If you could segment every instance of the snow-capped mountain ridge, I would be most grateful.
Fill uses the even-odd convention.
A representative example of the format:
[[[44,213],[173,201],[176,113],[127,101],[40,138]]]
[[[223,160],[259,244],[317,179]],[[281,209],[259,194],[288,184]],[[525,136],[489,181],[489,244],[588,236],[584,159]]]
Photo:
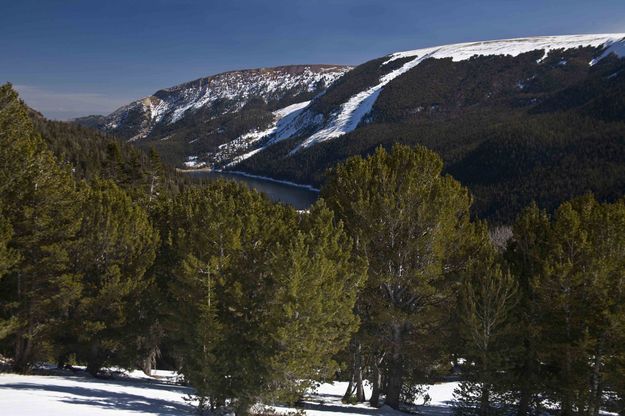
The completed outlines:
[[[521,54],[537,50],[544,50],[544,55],[539,61],[543,60],[551,51],[571,49],[582,47],[603,47],[603,52],[588,64],[593,65],[612,53],[620,57],[625,56],[625,33],[617,34],[550,36],[521,38],[489,41],[460,43],[399,52],[391,54],[387,60],[383,62],[382,66],[401,58],[415,58],[405,63],[400,67],[381,77],[378,84],[354,95],[347,101],[314,133],[303,140],[299,146],[294,149],[292,153],[324,141],[339,137],[356,129],[361,122],[371,110],[383,87],[397,77],[414,68],[422,62],[429,58],[440,59],[450,58],[456,62],[466,60],[476,56],[503,55],[517,56]],[[313,120],[318,120],[315,114],[304,114],[300,116]],[[308,129],[317,122],[304,123],[301,130]],[[292,136],[297,136],[300,131],[295,131]]]
[[[130,128],[130,133],[122,134],[132,140],[144,139],[158,124],[169,125],[181,120],[186,114],[202,109],[209,109],[213,106],[219,104],[220,108],[215,110],[215,115],[239,111],[253,98],[261,98],[267,102],[280,99],[289,94],[297,94],[315,91],[320,88],[325,88],[352,67],[337,65],[295,65],[270,68],[263,68],[226,72],[184,83],[157,91],[154,95],[135,101],[118,109],[104,118],[101,128],[114,133],[123,128]]]
[[[336,65],[300,65],[225,72],[157,91],[154,95],[131,103],[106,116],[97,127],[133,141],[167,141],[155,144],[165,153],[172,152],[170,160],[196,167],[203,166],[228,167],[254,156],[276,143],[293,138],[293,147],[289,143],[290,156],[316,144],[337,138],[375,120],[379,96],[389,84],[396,85],[403,74],[417,70],[420,64],[430,59],[451,59],[454,63],[482,56],[516,56],[535,51],[544,51],[531,63],[538,67],[545,64],[551,54],[582,48],[595,48],[584,52],[590,66],[594,66],[610,55],[625,56],[625,33],[531,37],[485,41],[468,42],[430,47],[393,53],[362,65],[358,70],[351,72],[352,67]],[[515,89],[524,91],[534,78],[519,77],[511,82]],[[259,114],[247,111],[250,103],[258,99],[268,104]],[[232,127],[232,117],[246,121]],[[561,60],[557,65],[566,66],[566,60]]]
[[[454,61],[466,60],[474,56],[503,55],[517,56],[520,54],[536,50],[544,50],[546,55],[553,50],[564,49],[571,49],[581,47],[611,47],[618,43],[622,43],[625,38],[625,33],[618,33],[614,34],[597,34],[529,37],[484,41],[468,42],[431,47],[393,53],[384,64],[399,58],[428,55],[433,58],[450,58]]]

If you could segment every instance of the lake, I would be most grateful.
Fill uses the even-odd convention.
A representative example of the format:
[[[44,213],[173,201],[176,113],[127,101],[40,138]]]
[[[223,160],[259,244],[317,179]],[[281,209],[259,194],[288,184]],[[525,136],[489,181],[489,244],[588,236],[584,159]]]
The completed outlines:
[[[185,173],[197,178],[210,179],[226,179],[235,180],[246,184],[253,189],[265,194],[272,200],[289,204],[298,209],[308,209],[318,198],[320,192],[305,187],[261,177],[248,176],[244,174],[235,172],[213,171],[197,171]]]

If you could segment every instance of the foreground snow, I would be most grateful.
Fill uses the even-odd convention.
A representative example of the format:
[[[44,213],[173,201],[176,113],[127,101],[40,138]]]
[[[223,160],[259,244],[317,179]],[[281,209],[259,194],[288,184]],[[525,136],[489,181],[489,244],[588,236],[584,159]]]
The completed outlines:
[[[335,382],[321,385],[304,400],[306,416],[344,416],[355,415],[378,416],[406,416],[406,413],[400,412],[387,406],[379,408],[371,408],[367,403],[352,405],[342,403],[341,399],[347,387],[347,382]],[[427,392],[432,400],[426,405],[422,405],[422,398],[417,398],[418,414],[426,416],[449,416],[453,414],[452,403],[454,389],[458,386],[458,382],[448,382],[428,386]],[[371,388],[365,384],[365,397],[369,400],[371,393]],[[278,412],[293,411],[293,409],[277,407]]]
[[[75,375],[69,372],[54,376],[0,374],[0,415],[23,416],[62,416],[85,415],[93,416],[106,415],[159,415],[163,416],[189,414],[191,409],[182,398],[193,391],[189,388],[152,378],[141,376],[136,371],[127,377],[102,380],[92,378],[80,372]]]
[[[172,374],[167,372],[156,373],[156,377],[150,378],[139,372],[135,372],[110,379],[94,379],[81,372],[74,374],[68,371],[49,376],[33,375],[0,374],[0,415],[23,416],[48,415],[46,416],[101,415],[155,415],[168,416],[192,414],[193,410],[182,398],[193,392],[191,388],[173,384]],[[406,414],[394,410],[387,406],[377,409],[364,404],[348,405],[341,403],[341,398],[345,391],[347,382],[334,382],[321,385],[304,400],[306,415],[311,416],[397,416]],[[452,414],[451,406],[452,394],[458,383],[444,383],[430,386],[428,394],[432,397],[428,406],[419,406],[419,413],[428,416],[447,416]],[[287,413],[297,409],[276,406],[277,413]],[[370,390],[367,386],[365,395],[370,398]]]

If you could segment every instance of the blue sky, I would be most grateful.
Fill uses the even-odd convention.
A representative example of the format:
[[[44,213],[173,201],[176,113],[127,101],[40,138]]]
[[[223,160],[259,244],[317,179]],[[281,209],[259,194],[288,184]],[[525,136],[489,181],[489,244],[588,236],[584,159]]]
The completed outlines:
[[[427,0],[132,0],[0,0],[0,83],[13,82],[27,103],[51,118],[63,119],[90,114],[104,114],[135,99],[149,95],[159,89],[226,70],[300,63],[336,63],[355,64],[396,51],[455,42],[540,35],[625,32],[625,1],[621,0]]]

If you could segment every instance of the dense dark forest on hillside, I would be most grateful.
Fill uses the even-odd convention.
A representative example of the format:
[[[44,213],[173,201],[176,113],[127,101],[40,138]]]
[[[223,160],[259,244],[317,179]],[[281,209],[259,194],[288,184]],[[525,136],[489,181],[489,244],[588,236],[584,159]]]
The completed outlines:
[[[456,63],[449,59],[429,59],[394,80],[383,89],[370,114],[356,130],[343,136],[290,154],[301,139],[295,138],[274,145],[238,165],[236,169],[319,186],[325,182],[328,168],[352,155],[370,155],[380,144],[388,149],[395,143],[426,146],[440,154],[445,162],[445,170],[469,188],[475,197],[473,212],[479,217],[502,223],[510,223],[520,211],[532,201],[551,212],[564,200],[592,191],[600,200],[613,201],[624,193],[625,183],[624,119],[625,115],[625,62],[615,57],[609,57],[592,66],[587,65],[598,52],[593,48],[581,48],[565,51],[552,51],[544,61],[542,50],[514,56],[476,57]],[[369,66],[379,68],[378,60],[363,65],[350,72],[333,85],[318,102],[325,114],[335,110],[341,99],[368,86]]]
[[[297,212],[235,182],[187,183],[159,161],[156,152],[146,154],[111,138],[71,125],[34,118],[9,85],[0,87],[0,353],[16,372],[28,373],[42,360],[63,366],[82,365],[95,377],[111,366],[149,370],[158,364],[177,370],[197,392],[199,412],[226,408],[244,416],[261,404],[295,403],[314,382],[337,379],[350,381],[344,399],[346,403],[364,402],[363,382],[370,379],[373,391],[369,404],[400,409],[414,401],[414,385],[438,380],[460,370],[454,410],[458,416],[533,415],[596,416],[605,409],[625,415],[625,274],[625,199],[601,204],[590,194],[559,204],[551,214],[530,203],[515,219],[511,238],[494,240],[487,224],[471,216],[473,199],[468,188],[446,173],[443,158],[425,146],[372,147],[369,157],[351,157],[328,172],[320,199],[308,212]],[[492,179],[498,179],[496,166],[510,149],[494,149]],[[561,119],[570,134],[586,120]],[[617,152],[606,143],[602,161]],[[562,145],[555,135],[549,145]]]

